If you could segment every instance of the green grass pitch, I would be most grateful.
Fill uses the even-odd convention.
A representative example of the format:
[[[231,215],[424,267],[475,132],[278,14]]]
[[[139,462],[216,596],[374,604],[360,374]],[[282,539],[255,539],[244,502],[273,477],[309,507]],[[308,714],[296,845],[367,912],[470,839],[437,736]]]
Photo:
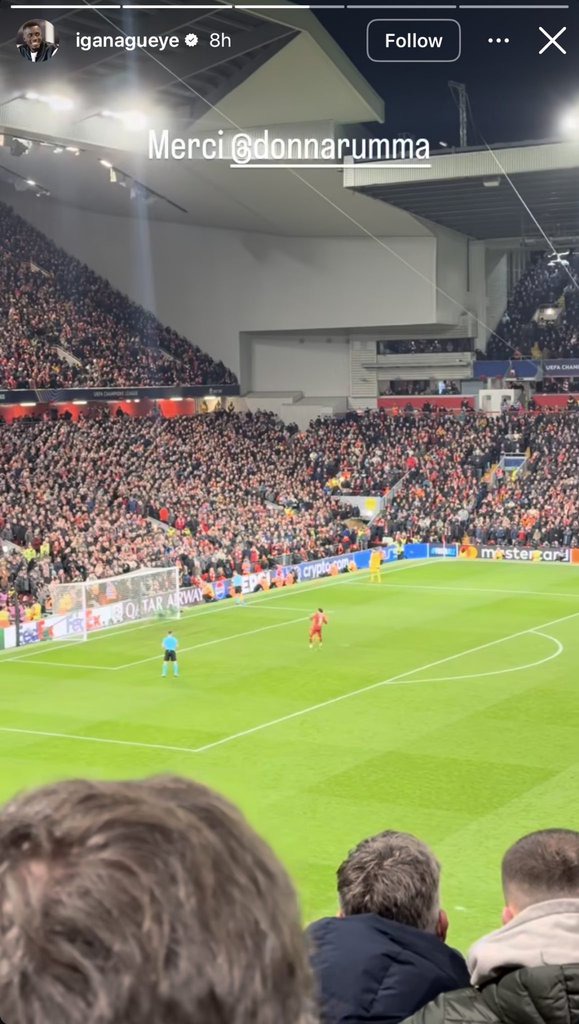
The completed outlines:
[[[499,862],[505,847],[528,830],[551,826],[579,827],[577,796],[579,753],[579,571],[565,565],[468,562],[399,563],[385,569],[379,586],[363,572],[254,597],[241,609],[230,602],[188,611],[173,627],[180,641],[180,679],[161,679],[161,641],[168,623],[153,621],[92,636],[88,642],[26,648],[0,656],[0,799],[22,788],[76,775],[115,778],[176,771],[207,782],[235,800],[283,858],[301,891],[305,921],[335,912],[335,869],[346,852],[361,838],[388,827],[414,832],[432,845],[443,863],[443,898],[451,920],[450,941],[461,948],[500,922]],[[309,650],[306,619],[319,604],[330,616],[322,650]]]

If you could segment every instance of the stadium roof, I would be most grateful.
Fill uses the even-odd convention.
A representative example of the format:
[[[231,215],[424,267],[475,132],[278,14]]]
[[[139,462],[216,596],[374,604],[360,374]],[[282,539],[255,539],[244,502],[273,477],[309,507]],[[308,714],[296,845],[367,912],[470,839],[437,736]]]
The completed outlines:
[[[89,106],[91,98],[97,110],[109,106],[127,91],[160,96],[178,108],[180,115],[195,121],[236,91],[257,71],[292,44],[307,38],[316,57],[314,91],[307,66],[303,67],[304,79],[299,99],[292,89],[292,105],[285,118],[278,104],[275,108],[275,118],[271,118],[271,92],[265,92],[263,78],[258,92],[252,96],[252,108],[243,107],[244,124],[309,120],[329,117],[328,100],[332,103],[332,118],[341,122],[381,119],[384,104],[310,11],[298,10],[290,3],[279,2],[280,10],[233,10],[222,0],[224,10],[176,10],[169,0],[157,0],[159,10],[101,11],[77,9],[62,11],[47,9],[61,41],[57,59],[42,69],[44,88],[72,87]],[[115,49],[85,51],[77,46],[77,35],[95,35],[100,32],[104,35],[154,35],[196,32],[201,43],[196,49],[184,48],[159,54]],[[26,16],[20,11],[4,11],[0,29],[0,52],[4,69],[0,81],[0,96],[3,103],[31,88],[30,67],[16,56],[16,32]],[[214,49],[206,45],[210,33],[224,33],[230,43]],[[280,75],[274,60],[268,74],[275,98],[279,94]],[[267,0],[252,0],[252,8],[258,8]]]
[[[524,238],[530,242],[544,240],[537,223],[552,241],[579,236],[579,143],[545,141],[512,146],[446,152],[432,156],[430,169],[402,169],[375,167],[370,164],[347,168],[344,179],[346,186],[361,194],[394,205],[428,221],[440,224],[476,239],[501,240]]]
[[[9,144],[0,147],[0,198],[10,203],[14,188],[26,192],[28,179],[51,197],[31,201],[132,217],[138,209],[130,197],[131,188],[117,188],[99,161],[119,169],[121,183],[137,182],[155,195],[143,216],[151,219],[290,235],[357,235],[360,230],[339,211],[338,205],[356,211],[356,217],[387,235],[426,235],[429,227],[403,212],[345,192],[340,170],[299,171],[312,187],[288,171],[239,173],[229,167],[229,161],[150,161],[146,153],[146,131],[129,131],[126,125],[102,116],[102,111],[145,111],[149,128],[168,128],[173,136],[186,137],[233,126],[246,130],[268,127],[332,137],[344,126],[356,133],[367,122],[384,120],[384,103],[312,13],[279,0],[275,10],[258,10],[265,0],[253,0],[253,10],[175,10],[164,0],[160,10],[126,12],[85,10],[50,11],[61,42],[56,58],[42,66],[40,77],[16,54],[16,33],[25,15],[15,10],[4,11],[0,28],[0,128]],[[197,33],[200,46],[153,53],[78,48],[76,36],[99,32],[106,34]],[[49,95],[74,98],[76,108],[68,114],[39,101]],[[214,49],[207,44],[209,32],[225,33],[232,45]],[[10,151],[13,138],[31,139],[34,145],[24,156]],[[75,161],[62,149],[76,146],[81,152]],[[25,99],[31,88],[39,92],[38,103]]]

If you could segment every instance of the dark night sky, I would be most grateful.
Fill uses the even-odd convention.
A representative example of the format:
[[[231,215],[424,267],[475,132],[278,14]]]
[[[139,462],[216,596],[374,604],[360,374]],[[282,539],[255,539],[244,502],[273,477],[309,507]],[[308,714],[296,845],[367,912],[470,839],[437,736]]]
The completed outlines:
[[[513,11],[499,10],[470,11],[428,10],[424,5],[413,10],[315,11],[319,18],[386,103],[386,135],[391,136],[404,132],[429,138],[433,145],[441,140],[458,145],[458,113],[447,86],[448,80],[464,82],[467,86],[473,112],[480,132],[491,143],[560,137],[560,113],[575,102],[579,107],[579,19],[577,0],[571,0],[570,10]],[[458,62],[435,64],[376,64],[367,59],[365,44],[367,22],[375,18],[456,18],[462,26],[462,56]],[[554,35],[564,24],[568,29],[559,40],[567,51],[566,57],[553,46],[541,57],[537,52],[547,40],[539,32],[540,24]],[[490,36],[510,39],[509,45],[487,44]],[[480,138],[469,125],[469,145],[480,144]]]

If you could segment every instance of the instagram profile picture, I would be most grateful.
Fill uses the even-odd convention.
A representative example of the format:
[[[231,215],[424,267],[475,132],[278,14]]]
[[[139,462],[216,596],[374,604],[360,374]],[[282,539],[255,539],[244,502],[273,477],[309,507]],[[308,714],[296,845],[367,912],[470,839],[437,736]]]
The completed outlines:
[[[17,47],[22,59],[35,63],[49,61],[54,57],[58,50],[59,40],[53,24],[45,19],[30,19],[20,26],[17,37]]]

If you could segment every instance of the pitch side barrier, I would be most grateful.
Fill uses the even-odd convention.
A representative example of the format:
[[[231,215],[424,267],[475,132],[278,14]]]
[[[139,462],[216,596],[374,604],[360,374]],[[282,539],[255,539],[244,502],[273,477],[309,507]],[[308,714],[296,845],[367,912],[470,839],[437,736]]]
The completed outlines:
[[[368,569],[371,550],[350,553],[254,573],[243,577],[242,592],[248,595],[264,587],[274,587],[279,579],[285,581],[290,574],[294,575],[298,584],[349,571],[353,563],[357,570]],[[18,628],[19,632],[17,644],[17,627],[13,625],[0,629],[0,651],[18,646],[28,646],[47,640],[61,641],[81,639],[85,636],[81,611],[62,615],[46,616],[41,620],[22,623]],[[140,602],[132,600],[119,601],[86,610],[86,634],[90,635],[103,630],[171,613],[171,602],[175,600],[173,594],[165,594],[162,599],[152,597]],[[457,557],[457,546],[411,544],[405,547],[404,558]],[[179,603],[181,610],[203,604],[204,596],[201,588],[189,587],[179,591]],[[230,596],[231,580],[224,580],[213,583],[213,589],[217,602]],[[396,547],[382,547],[385,563],[397,561]]]
[[[564,548],[546,547],[538,549],[527,547],[414,543],[405,545],[402,560],[431,559],[448,559],[579,564],[579,548]],[[243,577],[242,590],[248,596],[263,587],[275,587],[277,579],[285,581],[290,574],[295,575],[296,585],[351,571],[353,564],[356,570],[368,570],[371,549],[350,553],[249,574]],[[165,594],[162,606],[156,607],[155,602],[158,598],[150,598],[150,608],[138,608],[134,601],[117,602],[94,609],[87,609],[86,632],[90,634],[108,628],[125,625],[170,612]],[[19,628],[19,646],[27,646],[46,640],[70,640],[84,632],[80,613],[63,615],[47,616],[42,620],[22,623]],[[204,595],[199,587],[188,587],[179,592],[180,610],[204,604]],[[16,625],[0,629],[0,651],[17,647]],[[230,597],[231,580],[221,580],[212,585],[217,602]],[[396,546],[381,547],[386,564],[399,561]],[[175,599],[170,595],[169,602]]]
[[[275,586],[277,578],[286,579],[290,574],[294,576],[297,584],[308,582],[332,575],[349,572],[353,563],[356,570],[367,570],[372,548],[341,555],[280,567],[276,570],[269,570],[243,576],[243,594],[251,594],[266,581],[269,586]],[[422,544],[406,544],[403,555],[403,559],[452,558],[456,558],[458,554],[458,545]],[[230,581],[219,581],[214,584],[215,598],[221,600],[229,596]],[[397,550],[395,546],[381,546],[384,557],[383,564],[398,561]]]
[[[518,562],[579,564],[579,548],[540,547],[540,548],[497,545],[464,544],[459,547],[458,557],[467,560],[476,560]]]

